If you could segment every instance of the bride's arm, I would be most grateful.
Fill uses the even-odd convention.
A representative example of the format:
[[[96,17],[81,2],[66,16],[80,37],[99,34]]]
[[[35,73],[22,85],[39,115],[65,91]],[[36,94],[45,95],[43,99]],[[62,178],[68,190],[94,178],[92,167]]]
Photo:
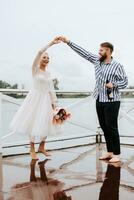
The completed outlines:
[[[47,45],[47,46],[39,50],[33,62],[32,67],[32,74],[35,74],[37,70],[41,56],[43,53],[44,52],[50,47],[50,44]]]
[[[48,45],[43,48],[39,50],[33,62],[32,67],[32,73],[35,74],[37,70],[41,56],[48,48],[55,44],[57,44],[61,42],[57,36],[55,39],[48,43]]]

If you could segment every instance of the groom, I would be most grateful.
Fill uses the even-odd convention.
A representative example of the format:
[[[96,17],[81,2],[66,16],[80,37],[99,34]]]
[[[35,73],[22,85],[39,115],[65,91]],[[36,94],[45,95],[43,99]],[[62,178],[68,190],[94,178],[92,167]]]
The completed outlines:
[[[96,100],[96,109],[100,125],[104,133],[105,141],[106,139],[107,152],[104,156],[100,157],[101,160],[108,159],[110,163],[119,162],[120,160],[120,141],[118,129],[118,121],[117,123],[119,109],[120,107],[120,95],[119,91],[120,89],[124,89],[127,85],[128,84],[128,80],[123,67],[122,65],[113,59],[112,54],[114,48],[112,44],[108,42],[101,43],[100,46],[99,51],[99,55],[92,54],[76,44],[70,41],[70,40],[63,36],[59,36],[59,40],[60,40],[65,43],[81,56],[93,64],[95,68],[95,75],[96,83],[95,87],[94,94],[93,94]]]

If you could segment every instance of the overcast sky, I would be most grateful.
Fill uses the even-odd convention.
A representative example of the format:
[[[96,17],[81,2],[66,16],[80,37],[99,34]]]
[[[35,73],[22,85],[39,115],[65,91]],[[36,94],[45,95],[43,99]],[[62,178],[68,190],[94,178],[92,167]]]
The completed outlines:
[[[133,60],[134,48],[134,0],[114,0],[110,1],[106,0],[56,0],[58,1],[50,0],[0,0],[0,79],[13,83],[24,83],[25,87],[29,88],[31,85],[31,65],[35,55],[40,48],[44,46],[54,37],[58,35],[64,35],[74,42],[89,50],[94,53],[98,53],[99,44],[104,41],[108,41],[114,44],[115,47],[114,58],[124,65],[127,74],[129,79],[129,85],[134,85],[134,64]],[[52,47],[48,50],[50,57],[49,69],[51,70],[53,77],[57,77],[60,81],[60,89],[73,89],[77,90],[82,89],[82,90],[93,89],[94,83],[94,67],[90,63],[79,56],[75,53],[66,44],[60,44]]]

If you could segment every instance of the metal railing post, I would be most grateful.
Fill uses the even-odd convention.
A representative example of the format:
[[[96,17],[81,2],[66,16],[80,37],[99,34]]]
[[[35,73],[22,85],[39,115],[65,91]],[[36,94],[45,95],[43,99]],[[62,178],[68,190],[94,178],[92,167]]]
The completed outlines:
[[[96,143],[100,144],[101,142],[102,144],[102,141],[101,128],[99,127],[97,127],[96,136]]]

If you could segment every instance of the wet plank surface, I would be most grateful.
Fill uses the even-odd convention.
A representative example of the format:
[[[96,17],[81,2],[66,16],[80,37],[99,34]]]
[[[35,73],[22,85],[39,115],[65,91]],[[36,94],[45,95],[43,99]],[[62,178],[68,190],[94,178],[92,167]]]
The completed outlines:
[[[27,200],[31,199],[36,200],[60,200],[65,199],[70,200],[90,200],[88,199],[97,200],[134,200],[134,147],[130,146],[122,146],[122,153],[121,158],[122,162],[112,165],[105,161],[99,161],[99,157],[106,150],[104,145],[99,146],[95,145],[88,145],[86,146],[78,147],[59,150],[51,151],[51,156],[49,160],[42,155],[38,153],[39,160],[35,161],[31,160],[29,155],[25,155],[8,157],[1,159],[0,170],[0,200]]]

